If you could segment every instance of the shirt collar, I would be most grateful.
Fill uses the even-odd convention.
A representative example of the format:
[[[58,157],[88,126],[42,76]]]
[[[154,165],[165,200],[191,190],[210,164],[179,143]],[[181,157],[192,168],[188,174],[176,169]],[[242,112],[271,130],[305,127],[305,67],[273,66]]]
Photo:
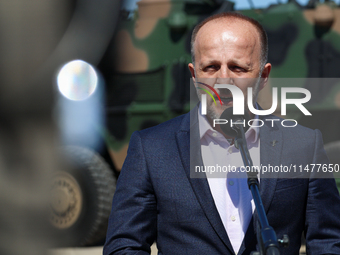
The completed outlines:
[[[201,105],[200,103],[198,110],[198,117],[199,125],[200,139],[201,139],[208,133],[216,133],[218,138],[223,137],[224,137],[221,133],[213,129],[208,121],[206,116],[201,114]],[[259,120],[259,116],[255,114],[254,119],[254,120],[251,124],[252,126],[246,131],[245,136],[246,140],[250,142],[255,143],[258,141],[259,137],[259,124],[260,126]],[[255,108],[258,109],[258,105],[256,102]]]

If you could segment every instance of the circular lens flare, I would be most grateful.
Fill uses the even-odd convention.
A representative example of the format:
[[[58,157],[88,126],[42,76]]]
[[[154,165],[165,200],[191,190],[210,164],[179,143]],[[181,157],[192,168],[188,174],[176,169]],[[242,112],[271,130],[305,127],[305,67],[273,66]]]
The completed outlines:
[[[76,60],[69,62],[62,67],[58,74],[57,79],[58,88],[62,95],[71,100],[77,101],[84,100],[91,96],[94,92],[97,86],[98,82],[98,77],[96,72],[94,68],[88,63],[84,61],[80,60]]]

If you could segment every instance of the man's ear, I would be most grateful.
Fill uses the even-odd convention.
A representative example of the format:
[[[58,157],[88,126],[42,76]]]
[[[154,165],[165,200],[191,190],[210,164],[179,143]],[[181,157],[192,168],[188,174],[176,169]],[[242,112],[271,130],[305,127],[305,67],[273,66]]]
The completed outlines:
[[[189,63],[188,66],[190,72],[193,80],[195,83],[195,79],[196,77],[195,76],[195,72],[194,65],[191,63]]]
[[[262,72],[261,77],[262,80],[260,86],[260,90],[262,90],[266,85],[268,81],[270,72],[272,67],[273,66],[269,63],[267,63],[264,67]]]

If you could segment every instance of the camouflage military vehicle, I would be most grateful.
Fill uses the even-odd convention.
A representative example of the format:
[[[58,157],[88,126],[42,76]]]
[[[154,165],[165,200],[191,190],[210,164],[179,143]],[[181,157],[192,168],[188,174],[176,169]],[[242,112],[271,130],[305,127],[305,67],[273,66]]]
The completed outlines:
[[[114,38],[98,67],[106,82],[106,110],[107,122],[103,135],[107,149],[104,157],[115,173],[119,173],[126,156],[129,140],[132,132],[156,125],[189,110],[189,101],[190,97],[189,82],[190,76],[187,65],[191,60],[190,51],[191,32],[196,24],[212,14],[234,10],[234,3],[226,0],[140,0],[138,4],[138,10],[132,14],[122,10]],[[291,112],[300,124],[321,130],[326,144],[340,139],[340,87],[337,79],[340,75],[338,68],[340,64],[340,9],[334,2],[328,1],[322,4],[317,1],[310,1],[308,5],[301,6],[294,0],[270,6],[265,9],[254,9],[256,8],[238,11],[259,21],[267,31],[269,40],[269,62],[273,64],[271,78],[333,78],[326,87],[321,87],[316,83],[310,84],[303,81],[301,83],[314,94],[319,96],[311,101],[311,110],[314,118],[308,118],[296,112]],[[90,230],[80,227],[81,219],[76,217],[65,229],[73,229],[73,234]],[[333,163],[337,163],[339,145],[333,144],[328,151]],[[96,196],[96,192],[92,192],[92,185],[88,184],[79,188],[85,194],[89,194],[92,198]],[[97,235],[95,239],[77,240],[77,244],[92,244],[101,236]],[[73,187],[77,187],[77,180],[84,184],[84,180],[79,174],[72,177]],[[96,225],[95,233],[99,233],[104,225],[103,221]],[[96,199],[91,200],[83,196],[85,203],[96,203]],[[270,86],[264,93],[265,97],[270,95]],[[87,212],[78,212],[78,216]],[[101,181],[105,182],[105,176]],[[105,195],[102,191],[101,196]]]
[[[269,45],[269,57],[268,62],[272,63],[273,68],[271,72],[272,86],[280,87],[281,78],[291,78],[284,81],[285,85],[290,81],[296,86],[300,86],[307,89],[311,92],[312,98],[306,105],[312,114],[312,116],[305,116],[295,108],[290,109],[290,113],[287,117],[294,117],[300,124],[314,129],[317,128],[322,132],[326,150],[332,164],[339,164],[340,136],[339,127],[340,113],[339,109],[340,87],[340,73],[338,69],[340,58],[340,8],[332,1],[325,1],[323,4],[318,1],[310,1],[306,6],[302,6],[294,1],[289,1],[284,4],[271,5],[267,9],[259,10],[244,10],[242,13],[257,20],[263,25],[267,32]],[[266,96],[270,95],[270,85],[263,91]],[[340,191],[340,179],[337,179],[338,187]]]
[[[107,100],[108,131],[107,136],[108,146],[116,168],[120,169],[125,155],[130,135],[134,130],[142,129],[162,122],[188,110],[189,93],[188,84],[190,76],[187,65],[191,61],[190,52],[190,40],[191,32],[195,24],[212,14],[227,11],[233,11],[234,3],[230,1],[208,0],[195,1],[187,0],[174,0],[170,1],[156,0],[143,0],[138,3],[138,10],[132,18],[122,18],[112,47],[109,56],[111,62],[109,66],[114,66],[115,73],[110,69],[106,73],[108,85]],[[238,11],[257,20],[262,24],[268,33],[269,47],[269,61],[273,67],[271,73],[271,78],[340,78],[340,73],[338,69],[340,58],[340,9],[334,2],[329,1],[322,4],[317,1],[312,1],[306,6],[302,6],[293,0],[286,3],[272,5],[265,9],[253,9]],[[334,79],[326,86],[321,88],[316,84],[304,84],[314,96],[311,101],[313,118],[305,118],[298,116],[299,123],[314,128],[318,128],[322,131],[325,143],[340,140],[339,123],[340,92],[337,86],[338,80]],[[333,125],[325,125],[325,120],[332,116],[328,123]]]

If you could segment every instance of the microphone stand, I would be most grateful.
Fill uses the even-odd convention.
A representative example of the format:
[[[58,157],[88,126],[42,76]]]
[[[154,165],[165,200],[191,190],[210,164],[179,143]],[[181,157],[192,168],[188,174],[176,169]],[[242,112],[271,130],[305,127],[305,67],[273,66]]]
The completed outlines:
[[[258,215],[260,225],[260,229],[257,233],[257,237],[260,250],[259,252],[252,252],[251,255],[281,255],[278,248],[278,240],[276,234],[273,228],[269,225],[268,221],[260,195],[259,190],[259,182],[257,176],[258,172],[247,171],[248,179],[248,186],[251,191],[254,201]],[[248,150],[246,142],[244,128],[242,124],[235,123],[238,130],[238,134],[235,138],[235,146],[240,150],[243,161],[245,166],[252,170],[253,168],[253,163]],[[283,239],[279,241],[284,245],[288,245],[288,236],[285,235]]]

